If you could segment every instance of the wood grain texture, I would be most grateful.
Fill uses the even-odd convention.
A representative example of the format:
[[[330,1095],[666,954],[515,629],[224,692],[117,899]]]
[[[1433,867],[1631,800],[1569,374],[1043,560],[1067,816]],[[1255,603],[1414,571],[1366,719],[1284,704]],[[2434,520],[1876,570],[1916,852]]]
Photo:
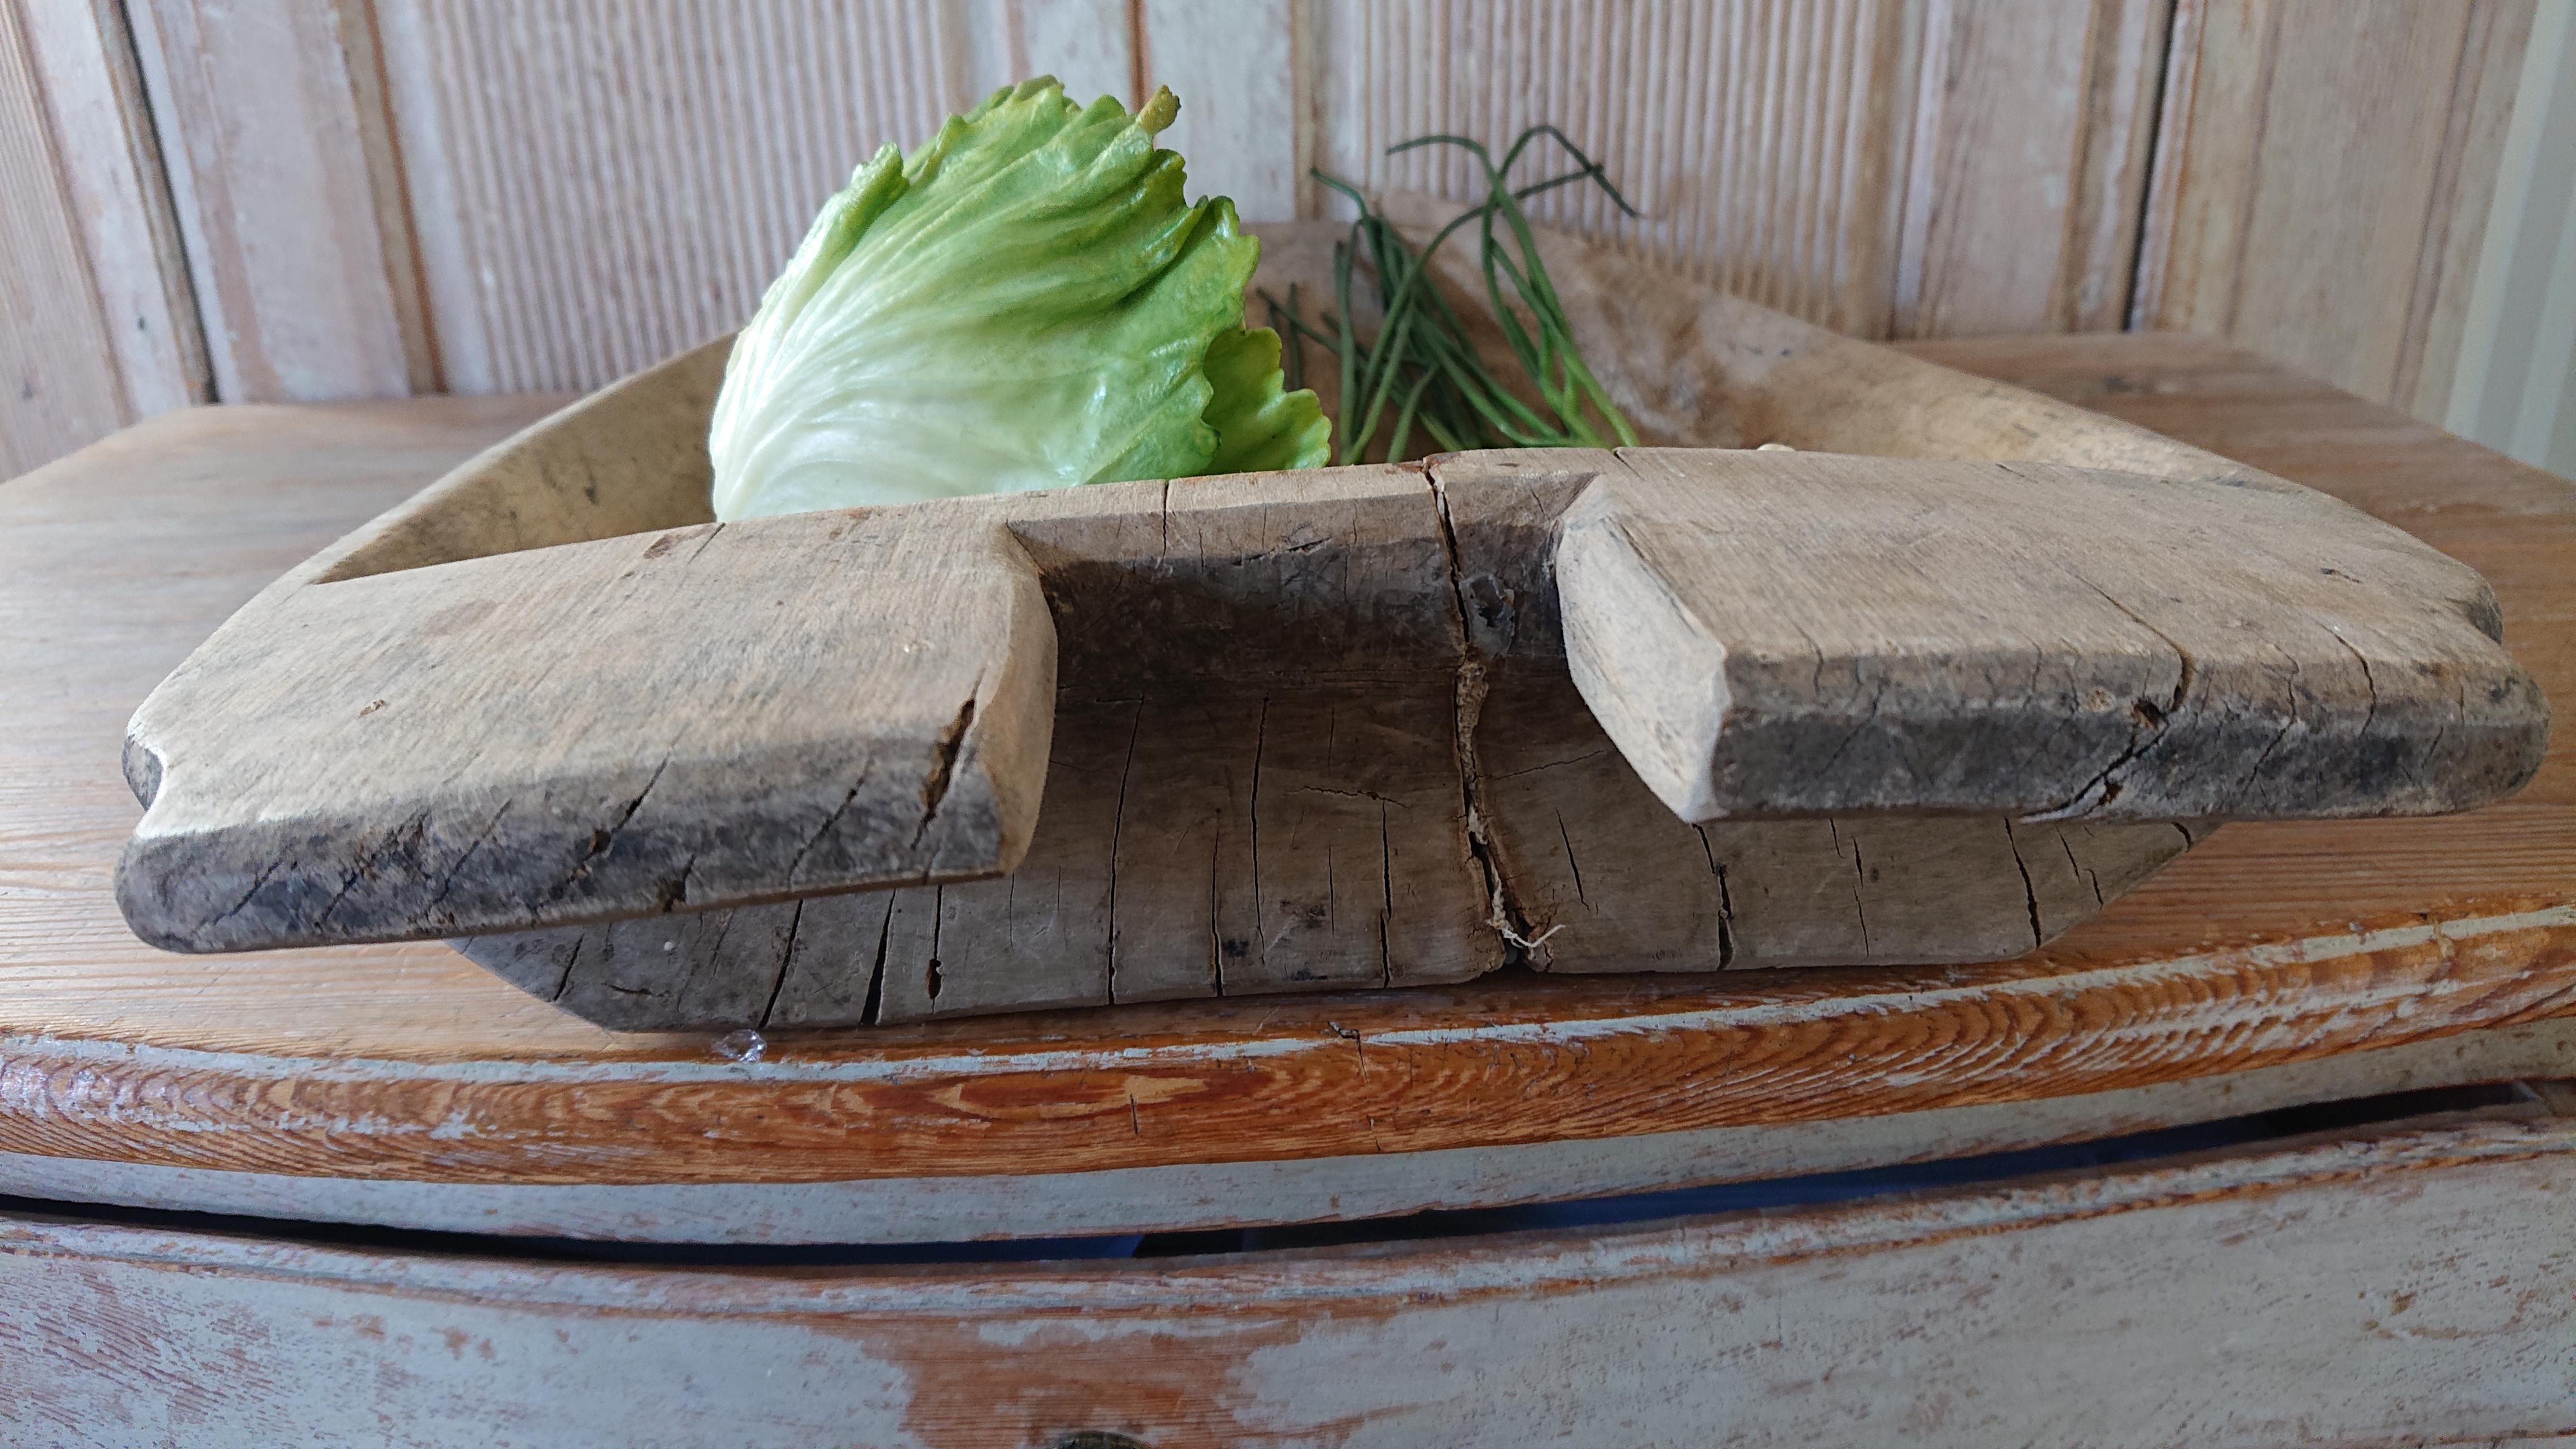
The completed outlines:
[[[459,401],[327,410],[217,409],[189,425],[294,447],[254,496],[209,493],[164,420],[101,446],[121,464],[72,489],[44,471],[9,487],[0,601],[9,677],[50,680],[44,694],[12,693],[0,753],[8,870],[0,885],[0,962],[7,966],[0,1151],[390,1179],[637,1181],[835,1180],[933,1170],[956,1175],[1612,1137],[1729,1121],[1810,1120],[2190,1079],[2562,1012],[2576,989],[2576,931],[2560,921],[2576,871],[2576,753],[2559,738],[2533,786],[2509,804],[2445,820],[2235,825],[2049,951],[2008,966],[1864,969],[1777,977],[1491,977],[1466,989],[1134,1006],[1114,1016],[1041,1016],[779,1037],[758,1062],[720,1057],[706,1034],[612,1035],[525,995],[439,945],[355,948],[186,965],[140,948],[115,918],[105,881],[135,809],[112,764],[120,724],[151,680],[266,581],[543,404]],[[2576,621],[2565,586],[2576,509],[2563,482],[2209,342],[2173,336],[1944,345],[1935,355],[2035,385],[2324,487],[2477,565],[2496,586],[2512,646],[2553,694],[2576,688]],[[173,572],[145,559],[146,537],[189,547],[199,563]],[[47,570],[90,580],[71,614]]]
[[[1408,1153],[1167,1166],[1034,1175],[997,1174],[788,1183],[557,1184],[318,1177],[0,1153],[0,1193],[39,1199],[479,1233],[673,1243],[938,1243],[1325,1222],[1667,1190],[1705,1184],[1887,1167],[2131,1133],[2310,1104],[2464,1084],[2576,1077],[2576,1018],[2563,1017],[2245,1072],[2218,1074],[2088,1094],[1847,1119]],[[2567,1082],[2534,1087],[2565,1098]]]
[[[0,1288],[25,1309],[0,1322],[0,1365],[16,1391],[1,1410],[32,1436],[123,1442],[192,1435],[264,1443],[309,1433],[417,1446],[485,1440],[496,1422],[527,1441],[562,1445],[1055,1444],[1088,1429],[1174,1449],[1321,1444],[1491,1449],[1554,1443],[1704,1444],[1714,1423],[1737,1445],[1889,1441],[1975,1449],[2003,1440],[2095,1449],[2467,1442],[2562,1432],[2576,1384],[2565,1349],[2575,1323],[2564,1196],[2576,1155],[2570,1123],[2526,1114],[2415,1123],[2209,1157],[1835,1207],[1580,1231],[1195,1259],[1081,1264],[677,1271],[369,1252],[17,1216],[0,1223]],[[252,1323],[260,1352],[231,1358]]]
[[[2576,991],[2576,909],[2552,906],[2426,925],[2389,924],[2137,962],[2048,953],[2010,966],[1852,970],[1812,984],[1674,988],[1674,978],[1588,978],[1580,989],[1516,980],[1410,992],[1268,999],[1242,1021],[1200,1002],[1130,1007],[1095,1032],[1043,1014],[960,1040],[961,1023],[884,1029],[859,1042],[774,1043],[759,1062],[731,1060],[704,1036],[580,1059],[403,1061],[279,1051],[230,1053],[16,1035],[0,1074],[0,1152],[414,1181],[783,1182],[1050,1172],[1426,1150],[1821,1120],[2087,1092],[2296,1061],[2561,1011]]]
[[[2113,735],[2080,741],[2057,794],[2032,794],[2025,773],[1916,800],[1886,780],[1886,760],[2026,752],[2013,729],[2001,743],[1953,728],[1951,699],[1888,706],[1893,736],[1851,751],[1855,726],[1814,701],[1760,698],[1735,711],[1808,733],[1857,772],[1720,804],[1674,784],[1668,741],[1759,777],[1684,700],[1604,690],[1612,649],[1557,647],[1547,562],[1571,486],[1614,506],[1599,475],[1709,462],[1714,454],[1446,461],[1428,486],[1410,469],[1343,469],[1293,480],[1217,480],[937,506],[705,531],[701,416],[721,343],[646,371],[472,464],[282,581],[139,711],[129,739],[129,780],[153,804],[129,856],[120,899],[146,937],[188,950],[550,928],[468,946],[469,955],[575,1012],[614,1026],[845,1025],[997,1010],[1327,986],[1454,982],[1509,960],[1497,938],[1551,970],[1994,960],[2046,942],[2193,841],[2190,829],[2124,836],[2006,825],[1872,825],[1867,857],[1856,830],[1728,830],[1724,843],[1664,823],[1616,765],[1600,798],[1568,797],[1577,775],[1479,800],[1480,741],[1541,732],[1516,747],[1584,759],[1588,732],[1572,713],[1538,709],[1479,733],[1489,673],[1510,651],[1572,665],[1614,736],[1686,818],[1894,808],[2165,817],[2227,815],[2219,800],[2143,788],[2116,803],[2133,775],[2255,780],[2291,722],[2231,669],[2227,645],[2199,645],[2205,685],[2181,731],[2163,735],[2193,666],[2176,658],[2141,715],[2134,678],[2073,683]],[[774,619],[750,585],[870,546],[886,528],[915,540],[906,573],[1003,599],[980,531],[1009,530],[1004,569],[1036,570],[1069,634],[1073,733],[1051,762],[1058,805],[1027,877],[976,890],[957,878],[1017,859],[1020,834],[918,860],[927,819],[857,787],[829,804],[841,773],[909,731],[909,753],[942,762],[960,741],[970,774],[982,736],[962,729],[973,708],[992,724],[992,698],[945,711],[941,697],[893,735],[849,735],[853,708],[781,709],[732,663],[684,663],[679,682],[639,687],[621,674],[631,650],[580,655],[586,633],[704,637],[707,600],[738,619]],[[1639,334],[1669,345],[1658,324],[1731,308],[1866,414],[1943,415],[1971,454],[2022,451],[2021,425],[2042,413],[2064,435],[2049,444],[2091,457],[2083,438],[2110,438],[2121,460],[2154,469],[2202,470],[2202,455],[2062,408],[1841,342],[1764,308],[1655,277],[1668,311],[1640,319],[1606,304],[1624,270],[1589,250],[1560,251],[1588,330],[1608,332],[1618,385]],[[2388,749],[2378,784],[2337,793],[2299,747],[2267,784],[2261,812],[2457,808],[2483,790],[2518,781],[2517,700],[2500,706],[2493,740],[2439,707],[2388,700]],[[1689,436],[1730,436],[1752,420],[1801,435],[1825,431],[1805,391],[1765,393],[1765,375],[1740,376],[1722,334],[1681,370],[1712,372]],[[553,931],[582,922],[705,909],[931,874],[928,900],[669,927]],[[2401,593],[2459,593],[2466,615],[2492,614],[2482,582],[2403,538],[2347,515],[2393,559],[2415,559]],[[549,719],[624,719],[568,750],[561,723],[502,747],[475,701],[539,696]],[[1478,587],[1529,597],[1533,627],[1463,656]],[[679,737],[761,737],[736,763],[690,760],[641,821],[641,799],[665,778]],[[206,729],[206,721],[261,716],[255,699],[346,699],[300,717],[301,735]],[[2327,520],[2344,514],[2320,495],[2267,481],[2212,496]],[[552,619],[574,654],[530,670],[512,642],[530,618]],[[2059,538],[1981,571],[2055,573],[2094,533]],[[2033,646],[1944,641],[1923,678],[1951,678],[1958,656],[2021,655]],[[1159,810],[1219,829],[1205,846],[1172,853]],[[2342,769],[2359,751],[2315,704],[2307,728]],[[1624,661],[1631,682],[1694,654],[1686,638]],[[1037,678],[1010,650],[975,655],[974,678]],[[2243,581],[2209,580],[2210,602],[2230,614],[2260,614]],[[1271,871],[1261,871],[1262,762],[1274,785]],[[820,633],[915,639],[918,625],[827,624]],[[659,585],[626,584],[674,546],[689,562]],[[829,852],[770,853],[770,841],[816,841],[803,817],[821,816]],[[1145,856],[1120,861],[1131,781]],[[969,779],[971,796],[1036,792],[1036,780]],[[1800,640],[1833,633],[1845,603],[1825,597]],[[1577,832],[1609,894],[1595,911],[1577,859]],[[1713,624],[1705,600],[1664,598],[1696,630]],[[2112,656],[2160,634],[2116,620]],[[1923,650],[1922,629],[1874,624],[1899,650]],[[1985,498],[1997,519],[2056,498]],[[1155,907],[1118,921],[1118,881]],[[1732,923],[1727,871],[1747,886],[1747,917]],[[2415,746],[2451,737],[2460,758],[2423,758]],[[1240,692],[1209,715],[1211,677]],[[2350,669],[2342,636],[2317,673]],[[1551,918],[1530,918],[1526,897],[1554,896]],[[2201,730],[2202,717],[2241,717],[2241,730]],[[1751,456],[1777,473],[1821,464]],[[709,548],[735,567],[694,573]],[[788,639],[794,672],[815,634]]]
[[[1462,456],[1434,466],[1098,488],[707,528],[697,437],[721,342],[619,384],[462,470],[256,600],[144,705],[129,735],[129,776],[151,808],[121,869],[120,902],[147,940],[195,951],[552,929],[908,880],[938,881],[925,899],[820,913],[809,941],[800,910],[467,944],[468,955],[596,1021],[638,1028],[874,1022],[1205,994],[1458,981],[1525,955],[1550,970],[1979,961],[2042,945],[2191,843],[2191,826],[2107,833],[2040,823],[2438,812],[2492,800],[2536,767],[2546,711],[2529,679],[2487,639],[2495,604],[2475,574],[2324,496],[2271,479],[2114,479],[2088,472],[1685,450]],[[1939,416],[1970,456],[2029,452],[2019,428],[2051,405],[1870,350],[1745,302],[1562,243],[1556,259],[1614,388],[1672,383],[1634,363],[1713,308],[1782,343],[1750,369],[1723,347],[1685,353],[1675,374],[1704,376],[1694,437],[1765,426],[1806,437],[1844,426],[1765,374],[1804,369],[1861,416]],[[1576,710],[1527,709],[1484,727],[1493,673],[1512,654],[1570,673],[1619,750],[1682,821],[1915,810],[2029,819],[1867,824],[1705,832],[1672,829],[1614,762],[1592,796],[1563,774],[1484,798],[1480,749],[1568,763],[1604,755]],[[900,660],[840,661],[854,697],[793,688],[844,635],[936,650],[939,610],[957,616],[959,672],[912,713],[865,705]],[[978,802],[1033,800],[1041,703],[1007,684],[1055,678],[1055,630],[1069,631],[1068,736],[1047,768],[1058,801],[1026,879],[963,885],[1019,861],[1026,825]],[[2042,450],[2199,473],[2195,451],[2061,407]],[[780,630],[776,581],[824,568],[899,575],[894,589],[824,589],[831,617]],[[1528,637],[1470,645],[1484,590],[1534,611]],[[701,641],[648,679],[622,642],[660,635]],[[1155,837],[1164,809],[1214,824],[1205,846]],[[1043,575],[1056,628],[1009,621]],[[951,759],[965,769],[962,813],[938,814]],[[1139,845],[1122,861],[1127,798],[1139,774]],[[1554,639],[1559,556],[1574,633]],[[540,622],[557,648],[534,663],[521,635]],[[929,760],[914,783],[880,759]],[[1259,849],[1266,778],[1274,849]],[[499,726],[480,700],[523,703]],[[1607,892],[1595,908],[1577,854]]]
[[[1895,335],[1922,337],[2008,332],[2117,330],[2125,314],[2173,0],[1937,0],[1926,13],[1892,326]]]
[[[1684,822],[1659,800],[1628,764],[1565,673],[1515,664],[1495,671],[1478,718],[1478,804],[1504,916],[1519,923],[1531,968],[1549,972],[1693,971],[1824,965],[1896,965],[2004,959],[2055,938],[2172,860],[2210,828],[2154,824],[2012,824],[2000,817],[1845,815],[1793,821]]]
[[[1034,825],[1055,691],[1053,631],[1026,557],[1000,529],[936,510],[855,521],[823,515],[709,524],[315,584],[338,560],[326,556],[281,584],[274,613],[249,617],[155,694],[129,735],[128,772],[152,806],[120,871],[122,901],[138,931],[171,948],[489,933],[872,885],[977,878],[1017,866]],[[636,678],[625,662],[669,651],[677,666],[662,678]],[[278,646],[296,636],[329,645],[312,654]],[[708,597],[750,602],[719,620]],[[219,717],[241,726],[210,732],[195,726]]]
[[[2330,0],[2180,0],[2132,326],[2216,332],[2362,395],[2434,419],[2444,415],[2468,298],[2533,8],[2531,0],[2477,0],[2451,5],[2343,4]]]
[[[2430,813],[2491,803],[2527,782],[2547,744],[2548,707],[2535,682],[2491,637],[2493,594],[2464,566],[2321,494],[2020,463],[1931,463],[1790,452],[1623,449],[1569,512],[1555,562],[1573,679],[1641,776],[1683,820],[1875,811],[1983,812],[2041,819],[2170,820]]]

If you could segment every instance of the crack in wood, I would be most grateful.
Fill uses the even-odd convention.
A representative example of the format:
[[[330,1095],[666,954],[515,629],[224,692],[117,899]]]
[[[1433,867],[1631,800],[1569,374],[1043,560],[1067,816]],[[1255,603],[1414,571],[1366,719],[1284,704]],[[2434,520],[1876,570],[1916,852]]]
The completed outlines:
[[[622,807],[615,820],[604,827],[595,829],[570,871],[552,887],[546,898],[549,903],[560,902],[576,883],[588,875],[591,862],[602,857],[610,850],[618,836],[636,815],[665,772],[677,742],[675,737],[672,747],[666,749],[641,790]],[[532,907],[530,914],[532,920],[537,913]]]
[[[1589,910],[1589,900],[1584,888],[1580,870],[1562,812],[1557,810],[1554,814],[1559,829],[1560,839],[1565,851],[1568,870],[1576,890],[1578,901]]]
[[[1464,591],[1464,569],[1448,498],[1435,472],[1426,466],[1423,477],[1434,503],[1456,623],[1458,656],[1453,723],[1453,743],[1463,807],[1463,826],[1468,852],[1485,885],[1490,908],[1489,922],[1506,941],[1505,965],[1519,964],[1556,926],[1531,940],[1526,917],[1498,858],[1486,819],[1476,737],[1490,685],[1484,663],[1473,646],[1473,625]]]
[[[869,981],[859,1019],[865,1024],[876,1026],[880,1021],[887,955],[893,918],[892,902],[881,919]]]
[[[466,863],[480,847],[486,843],[516,801],[505,800],[484,828],[457,858],[443,876],[438,887],[423,909],[424,916],[443,902]],[[347,893],[345,884],[343,891],[324,912],[323,917],[326,921]],[[425,825],[427,814],[425,810],[417,819]]]
[[[1389,941],[1389,932],[1394,911],[1392,891],[1393,857],[1387,812],[1387,802],[1381,798],[1379,812],[1381,852],[1382,908],[1378,924],[1378,937],[1382,985],[1394,985],[1394,972]]]
[[[2097,906],[2106,904],[2098,872],[2083,865],[2074,853],[2068,833],[2068,827],[2062,826],[2056,828],[2056,837],[2069,862],[2070,868],[2077,878],[2084,880],[2088,883]],[[2007,821],[2008,830],[2011,824]]]
[[[2325,628],[2352,657],[2361,670],[2367,696],[2363,721],[2356,731],[2356,738],[2366,737],[2376,717],[2379,700],[2375,679],[2367,657],[2338,629],[2328,623]],[[2463,696],[2462,705],[2464,712],[2466,702]]]
[[[921,796],[922,814],[911,842],[911,848],[916,852],[935,821],[950,788],[955,764],[975,715],[976,697],[983,675],[979,671],[955,717],[943,732],[935,747],[933,763],[925,778]]]
[[[582,953],[589,939],[588,933],[575,934],[570,951],[566,955],[563,965],[551,989],[543,994],[544,1000],[559,1001],[568,988]]]
[[[779,966],[756,1024],[764,1030],[769,1027],[788,978],[795,965],[795,950],[805,908],[805,900],[795,900],[784,942],[779,958]]]
[[[1124,816],[1128,787],[1134,768],[1135,753],[1145,707],[1141,697],[1136,703],[1113,812],[1108,858],[1105,907],[1107,920],[1106,963],[1108,997],[1113,1003],[1121,1000],[1118,989],[1118,951],[1120,932],[1117,904]]]
[[[425,836],[430,812],[425,808],[411,817],[402,825],[380,837],[376,844],[361,852],[350,870],[344,874],[332,898],[312,920],[317,927],[328,923],[359,881],[375,876],[397,841],[409,837],[415,856]],[[420,912],[423,916],[443,898],[465,856],[472,854],[473,844],[448,872],[430,903]]]
[[[1248,835],[1251,882],[1255,913],[1255,925],[1252,933],[1254,946],[1262,951],[1265,967],[1269,942],[1268,921],[1268,903],[1261,886],[1260,822],[1259,806],[1270,699],[1266,696],[1262,699],[1257,722],[1248,805]]]
[[[2035,886],[2026,861],[2020,850],[2013,822],[2008,818],[2001,821],[2023,888],[2034,950],[2044,944],[2045,936]]]

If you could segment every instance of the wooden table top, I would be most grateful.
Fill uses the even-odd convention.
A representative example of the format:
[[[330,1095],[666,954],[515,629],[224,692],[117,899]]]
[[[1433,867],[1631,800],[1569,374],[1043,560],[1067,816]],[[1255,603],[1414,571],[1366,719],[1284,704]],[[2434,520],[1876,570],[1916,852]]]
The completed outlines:
[[[196,411],[155,420],[0,488],[0,1152],[281,1173],[442,1181],[794,1182],[1336,1156],[1847,1117],[2093,1091],[2261,1067],[2576,1010],[2576,758],[2561,727],[2539,778],[2512,802],[2448,819],[2234,825],[2046,952],[1994,966],[1649,977],[1496,976],[1446,990],[1237,999],[774,1037],[757,1060],[733,1060],[707,1034],[613,1035],[534,1000],[436,943],[186,958],[145,948],[121,924],[109,891],[114,860],[139,813],[117,771],[123,720],[161,675],[269,578],[557,400],[504,398]],[[2508,644],[2558,702],[2576,695],[2576,487],[2218,344],[2182,337],[2082,337],[1923,344],[1920,355],[2088,405],[2340,495],[2483,570],[2504,602]]]

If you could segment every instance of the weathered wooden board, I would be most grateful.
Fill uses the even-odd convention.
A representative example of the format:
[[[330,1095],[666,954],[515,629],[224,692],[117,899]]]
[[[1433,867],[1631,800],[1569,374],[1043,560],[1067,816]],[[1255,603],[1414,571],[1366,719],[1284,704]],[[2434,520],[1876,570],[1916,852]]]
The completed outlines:
[[[0,1415],[31,1442],[285,1442],[303,1438],[429,1446],[492,1440],[572,1446],[1077,1446],[1089,1430],[1164,1449],[1507,1449],[1574,1442],[1650,1446],[1900,1443],[1955,1449],[2028,1442],[2088,1449],[2517,1442],[2566,1430],[2576,1389],[2576,1266],[2565,1196],[2576,1175],[2576,1124],[2534,1104],[2183,1159],[1835,1206],[1577,1230],[1173,1260],[711,1269],[384,1252],[15,1216],[0,1224],[0,1371],[12,1388]]]
[[[1636,395],[1657,361],[1698,382],[1690,397],[1637,396],[1640,416],[1700,440],[1765,432],[1923,448],[1839,417],[1895,413],[1970,457],[2040,452],[2175,475],[1698,450],[1455,456],[1430,465],[1101,488],[709,526],[699,436],[721,343],[639,376],[489,454],[279,583],[146,702],[130,733],[129,769],[151,806],[125,869],[128,916],[149,939],[186,950],[465,934],[471,955],[554,1001],[613,1026],[836,1024],[1182,996],[1458,981],[1519,958],[1550,971],[1978,961],[2040,945],[2190,845],[2198,827],[2110,823],[2458,810],[2511,791],[2538,765],[2546,702],[2494,640],[2494,598],[2474,572],[2328,498],[2164,440],[1836,338],[1776,313],[1559,241],[1568,287],[1613,386]],[[922,890],[876,906],[766,907],[751,919],[608,923],[910,881]],[[1633,788],[1629,770],[1684,823],[1929,810],[1904,823],[1679,829]],[[1311,267],[1319,231],[1288,233],[1273,267]],[[1605,788],[1568,794],[1582,775],[1509,782],[1578,759]],[[1054,801],[1024,866],[1038,795]],[[1568,677],[1599,724],[1568,714]],[[1782,342],[1744,363],[1736,338]]]
[[[2174,819],[2437,813],[2487,804],[2528,780],[2546,744],[2548,707],[2535,682],[2486,632],[2498,629],[2492,592],[2472,570],[2314,491],[2030,464],[1935,464],[1768,452],[1627,450],[1574,505],[1555,558],[1573,678],[1639,775],[1685,820],[1840,811],[2004,812],[2031,818]]]
[[[0,490],[0,676],[27,683],[0,697],[0,1151],[103,1161],[409,1183],[809,1184],[930,1174],[942,1180],[1617,1138],[2052,1099],[2310,1062],[2563,1012],[2576,997],[2576,739],[2558,739],[2534,784],[2505,804],[2451,818],[2234,824],[2047,949],[2007,964],[1714,975],[1488,976],[1466,987],[1139,1004],[1116,1013],[1032,1014],[845,1032],[774,1033],[757,1061],[720,1055],[717,1033],[613,1034],[521,992],[434,942],[181,960],[141,946],[117,919],[108,879],[137,811],[113,764],[121,726],[156,679],[268,581],[546,404],[533,400],[441,399],[324,409],[218,408],[156,421]],[[2555,696],[2576,688],[2576,612],[2568,607],[2576,496],[2564,482],[2199,338],[2143,336],[1961,343],[1940,355],[2120,414],[2325,488],[2477,566],[2497,586],[2513,650]]]
[[[227,632],[137,719],[127,767],[153,812],[119,879],[131,921],[155,943],[201,949],[503,929],[546,921],[607,919],[859,885],[995,874],[1017,864],[1035,819],[1054,694],[1052,628],[1034,575],[1006,536],[957,531],[937,516],[888,513],[862,520],[805,518],[794,528],[722,523],[317,583],[272,594],[274,612]],[[218,717],[235,724],[210,733],[189,724]]]

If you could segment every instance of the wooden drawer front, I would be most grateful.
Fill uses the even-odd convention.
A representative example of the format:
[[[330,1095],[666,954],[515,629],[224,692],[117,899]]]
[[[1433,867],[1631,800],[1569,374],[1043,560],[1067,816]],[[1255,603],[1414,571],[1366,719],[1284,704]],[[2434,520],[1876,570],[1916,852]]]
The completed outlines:
[[[16,1422],[11,1442],[1040,1446],[1086,1431],[1124,1434],[1153,1447],[1821,1444],[2379,1444],[2576,1430],[2576,1121],[2537,1118],[2433,1122],[2268,1150],[1957,1194],[1623,1230],[1109,1266],[720,1271],[579,1267],[367,1253],[26,1218],[0,1221],[0,1415]]]

